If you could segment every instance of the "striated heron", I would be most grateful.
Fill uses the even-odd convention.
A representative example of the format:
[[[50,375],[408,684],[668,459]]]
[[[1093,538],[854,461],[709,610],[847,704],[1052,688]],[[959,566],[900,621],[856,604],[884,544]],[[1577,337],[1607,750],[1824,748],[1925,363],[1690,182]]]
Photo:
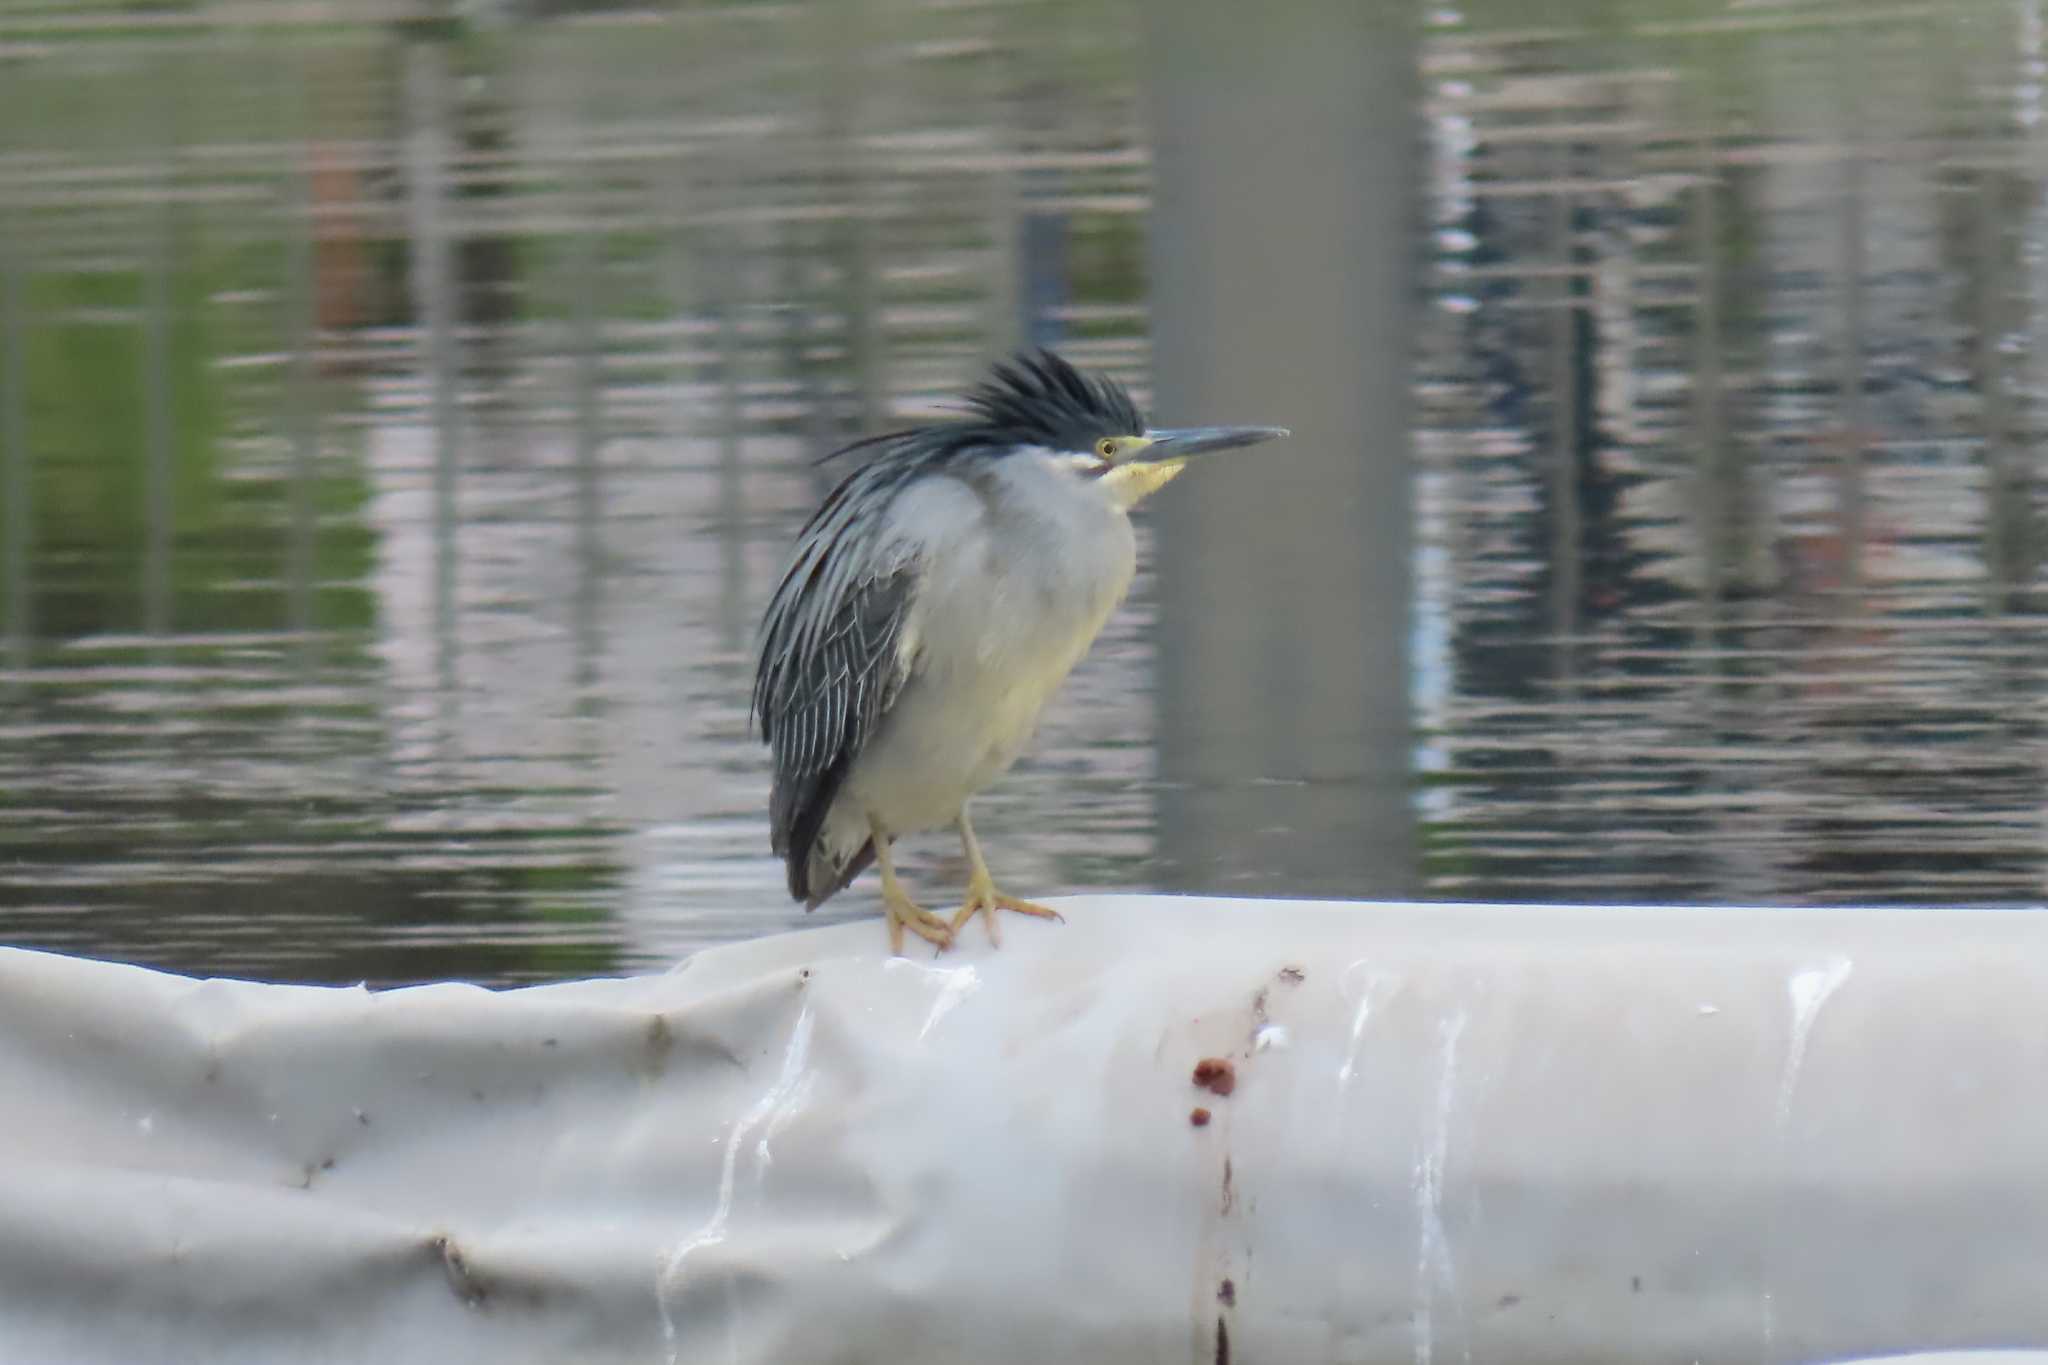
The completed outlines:
[[[1009,767],[1029,738],[1045,702],[1088,648],[1129,587],[1136,563],[1129,509],[1179,474],[1189,456],[1250,445],[1289,434],[1277,427],[1148,428],[1125,389],[1044,351],[1001,365],[970,395],[962,418],[870,438],[826,458],[860,451],[870,456],[836,486],[801,531],[762,623],[752,709],[772,754],[771,846],[786,862],[790,895],[813,909],[850,883],[871,861],[878,864],[892,950],[901,953],[905,928],[943,949],[976,913],[985,914],[994,941],[999,909],[1057,919],[1056,912],[997,890],[968,819],[967,801]],[[890,847],[897,837],[956,823],[971,873],[965,900],[949,920],[915,905],[897,880]]]

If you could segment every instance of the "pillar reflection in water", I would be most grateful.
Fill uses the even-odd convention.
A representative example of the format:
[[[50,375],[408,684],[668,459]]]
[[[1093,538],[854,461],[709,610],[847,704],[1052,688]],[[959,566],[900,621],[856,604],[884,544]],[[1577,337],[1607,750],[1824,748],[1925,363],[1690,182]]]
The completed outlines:
[[[1153,0],[1148,16],[1150,98],[1157,171],[1152,230],[1155,421],[1283,423],[1293,440],[1204,463],[1153,504],[1160,599],[1160,850],[1164,878],[1181,889],[1278,895],[1399,896],[1415,888],[1415,830],[1409,778],[1410,463],[1407,395],[1414,261],[1416,39],[1402,6],[1303,5],[1247,13],[1214,1]]]
[[[456,282],[448,224],[449,166],[453,157],[447,52],[440,41],[418,41],[407,49],[406,171],[413,305],[424,341],[424,365],[432,398],[432,416],[436,436],[433,493],[436,556],[434,600],[440,734],[445,742],[454,734],[458,659],[457,626],[459,491],[462,449]]]

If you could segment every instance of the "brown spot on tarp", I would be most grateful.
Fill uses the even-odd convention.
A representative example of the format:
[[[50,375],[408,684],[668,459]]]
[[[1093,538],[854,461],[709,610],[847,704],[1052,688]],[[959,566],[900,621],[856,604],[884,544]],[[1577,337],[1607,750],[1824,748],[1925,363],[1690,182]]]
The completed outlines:
[[[1515,1307],[1522,1302],[1522,1297],[1515,1293],[1505,1293],[1500,1296],[1496,1302],[1497,1308],[1506,1309]]]
[[[1234,1176],[1232,1159],[1226,1156],[1223,1167],[1220,1211],[1226,1215],[1232,1210],[1235,1197],[1233,1181]]]
[[[646,1072],[652,1078],[660,1078],[663,1074],[675,1042],[674,1034],[665,1015],[656,1014],[649,1021],[644,1038]]]
[[[1217,1299],[1226,1306],[1234,1306],[1236,1301],[1236,1287],[1233,1280],[1229,1278],[1223,1278],[1220,1283],[1217,1292]]]
[[[1192,1109],[1189,1116],[1190,1126],[1199,1127],[1208,1126],[1212,1116],[1209,1109],[1199,1106]]]
[[[1281,969],[1278,974],[1279,979],[1291,985],[1299,984],[1305,980],[1305,973],[1303,969],[1297,966],[1288,966]]]
[[[1223,1315],[1219,1314],[1216,1325],[1214,1365],[1230,1365],[1231,1355],[1227,1324]]]
[[[475,1265],[453,1234],[438,1232],[425,1239],[425,1249],[440,1265],[451,1293],[467,1307],[482,1311],[542,1307],[548,1295],[541,1283],[522,1282],[519,1275],[489,1272]]]
[[[1227,1058],[1212,1057],[1199,1060],[1192,1073],[1193,1083],[1220,1096],[1228,1096],[1233,1093],[1236,1081],[1234,1064]]]
[[[462,1249],[451,1236],[444,1233],[429,1237],[427,1247],[439,1257],[451,1291],[468,1307],[482,1307],[487,1303],[492,1291],[490,1285],[473,1272]]]

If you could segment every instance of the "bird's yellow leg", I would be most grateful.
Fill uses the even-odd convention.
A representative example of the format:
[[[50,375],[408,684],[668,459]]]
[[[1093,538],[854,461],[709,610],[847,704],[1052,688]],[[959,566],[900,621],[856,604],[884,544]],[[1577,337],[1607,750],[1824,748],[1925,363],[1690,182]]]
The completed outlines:
[[[914,933],[942,949],[951,946],[954,931],[944,918],[920,907],[911,901],[896,879],[888,834],[870,820],[871,835],[882,882],[882,892],[892,954],[903,955],[904,931],[906,926]]]
[[[963,806],[957,821],[965,854],[970,866],[970,878],[966,898],[950,924],[955,936],[976,913],[985,913],[991,943],[1000,946],[997,918],[998,909],[1062,921],[1063,917],[1051,908],[1007,895],[996,888],[973,831],[967,812]]]

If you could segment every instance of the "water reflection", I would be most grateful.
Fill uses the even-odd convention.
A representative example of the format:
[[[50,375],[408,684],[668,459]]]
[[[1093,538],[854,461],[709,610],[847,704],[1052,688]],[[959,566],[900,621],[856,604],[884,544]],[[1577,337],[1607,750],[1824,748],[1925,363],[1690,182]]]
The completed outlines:
[[[1031,756],[977,808],[1005,884],[1042,890],[1136,888],[1616,900],[2035,902],[2044,876],[2035,433],[2048,286],[2036,0],[1965,0],[1936,17],[1817,4],[1550,5],[1542,30],[1505,0],[1227,42],[1156,13],[1018,0],[992,5],[734,6],[492,27],[211,32],[202,13],[87,39],[93,11],[0,23],[0,939],[206,970],[316,979],[530,978],[647,967],[698,944],[801,923],[765,850],[763,755],[744,733],[751,628],[791,532],[823,488],[810,457],[855,433],[935,410],[995,352],[1038,339],[1135,384],[1176,418],[1289,422],[1298,438],[1268,465],[1205,469],[1160,496],[1134,600],[1059,699]],[[918,841],[906,869],[937,888],[959,877],[950,839]],[[872,913],[858,889],[821,914]]]
[[[1289,443],[1188,473],[1159,504],[1160,628],[1155,674],[1160,718],[1157,862],[1168,886],[1255,894],[1400,897],[1417,891],[1408,696],[1413,503],[1406,354],[1415,319],[1412,194],[1389,192],[1416,183],[1415,33],[1360,6],[1315,23],[1267,25],[1248,60],[1241,15],[1155,4],[1151,50],[1162,71],[1205,74],[1155,81],[1154,358],[1158,400],[1176,421],[1285,421],[1295,433]]]

